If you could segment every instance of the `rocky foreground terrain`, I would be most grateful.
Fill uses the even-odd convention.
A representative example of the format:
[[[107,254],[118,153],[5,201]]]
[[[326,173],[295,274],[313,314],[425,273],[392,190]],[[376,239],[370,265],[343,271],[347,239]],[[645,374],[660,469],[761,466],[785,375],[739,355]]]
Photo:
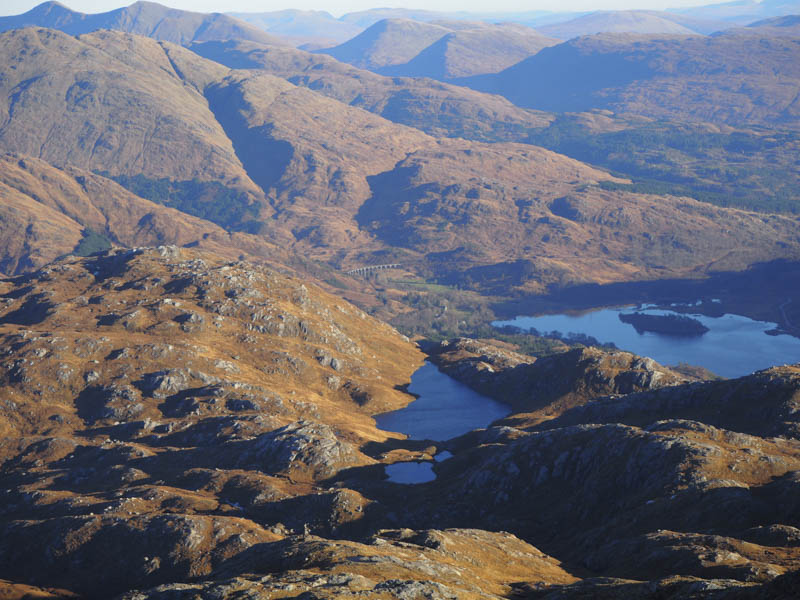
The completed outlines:
[[[424,348],[447,373],[511,403],[514,413],[502,422],[448,441],[414,441],[377,429],[372,416],[413,400],[403,389],[425,355],[402,335],[341,300],[268,267],[224,260],[206,252],[165,246],[148,249],[114,250],[84,258],[67,257],[30,274],[0,281],[0,432],[0,597],[165,599],[214,598],[782,598],[797,593],[800,582],[800,368],[788,365],[732,381],[695,382],[648,359],[621,352],[576,348],[537,360],[487,342],[460,340]],[[386,481],[384,464],[428,459],[445,448],[454,456],[435,465],[437,480],[415,486]]]

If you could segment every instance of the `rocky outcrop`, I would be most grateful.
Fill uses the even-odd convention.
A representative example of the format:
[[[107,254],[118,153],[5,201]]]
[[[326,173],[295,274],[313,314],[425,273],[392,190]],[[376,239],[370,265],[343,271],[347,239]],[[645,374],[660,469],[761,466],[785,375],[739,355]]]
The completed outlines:
[[[700,382],[671,386],[619,396],[608,396],[595,399],[591,402],[568,410],[555,419],[541,424],[538,428],[554,428],[580,424],[617,422],[644,427],[655,420],[673,418],[690,419],[731,430],[763,437],[781,436],[800,439],[800,368],[796,365],[772,368],[733,380]]]
[[[440,519],[469,520],[491,529],[508,529],[536,541],[546,552],[570,559],[598,574],[626,578],[661,578],[670,575],[734,579],[742,581],[766,581],[796,566],[800,557],[792,533],[797,525],[795,492],[800,464],[800,441],[759,437],[718,429],[692,420],[657,421],[644,428],[618,424],[580,425],[529,432],[505,428],[491,428],[481,436],[464,436],[454,458],[441,464],[436,498],[432,498],[429,513]]]
[[[88,597],[107,598],[132,588],[207,576],[252,546],[263,545],[308,528],[330,534],[350,528],[368,530],[370,500],[343,486],[333,489],[323,482],[343,471],[367,467],[377,462],[361,452],[364,443],[385,441],[390,434],[376,430],[370,415],[414,399],[400,390],[423,357],[405,337],[346,303],[269,268],[241,262],[231,263],[201,252],[171,247],[113,251],[83,259],[68,258],[26,276],[0,282],[0,380],[4,386],[0,407],[0,497],[0,576],[32,586],[62,587]],[[363,394],[358,400],[330,387],[329,378],[335,373]]]
[[[585,403],[597,397],[612,394],[628,394],[670,386],[687,381],[684,376],[660,365],[651,359],[620,351],[609,351],[591,347],[577,348],[536,359],[515,353],[490,343],[466,339],[456,339],[425,348],[431,355],[431,360],[449,375],[484,394],[511,404],[515,414],[507,422],[519,426],[535,423],[557,416],[566,410]]]
[[[223,570],[233,568],[238,572],[263,574],[190,584],[163,586],[150,590],[125,594],[121,600],[187,599],[198,597],[229,597],[237,592],[273,597],[284,591],[316,598],[383,598],[480,599],[504,597],[520,581],[564,583],[575,581],[575,577],[563,570],[557,561],[508,533],[463,529],[417,531],[406,530],[383,530],[363,543],[326,540],[315,536],[289,537],[282,541],[253,548]]]

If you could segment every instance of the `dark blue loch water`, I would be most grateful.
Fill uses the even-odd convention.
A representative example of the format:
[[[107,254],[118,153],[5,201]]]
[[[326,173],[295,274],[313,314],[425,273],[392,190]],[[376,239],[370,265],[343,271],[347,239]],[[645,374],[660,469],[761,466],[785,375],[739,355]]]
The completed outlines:
[[[420,397],[402,409],[381,414],[375,417],[378,427],[383,430],[400,432],[408,435],[410,439],[426,439],[441,441],[455,437],[477,428],[483,428],[493,421],[509,414],[511,407],[481,395],[461,383],[439,371],[437,367],[427,362],[413,374],[408,390]]]
[[[385,471],[389,481],[396,483],[411,484],[422,483],[435,480],[436,476],[433,470],[433,463],[429,462],[399,462],[385,467]]]
[[[431,363],[426,363],[413,374],[408,390],[419,397],[405,408],[375,416],[379,429],[404,433],[411,439],[427,439],[435,441],[443,441],[460,435],[477,428],[482,428],[510,413],[510,407],[481,395],[441,372]],[[398,483],[421,483],[435,479],[432,462],[404,462],[387,466],[385,470],[389,480]],[[435,457],[438,462],[452,456],[445,450]]]
[[[510,325],[524,329],[534,328],[542,333],[556,330],[563,334],[578,333],[592,336],[602,343],[613,342],[618,348],[652,358],[663,365],[674,365],[682,362],[702,366],[723,377],[737,377],[771,366],[800,362],[800,339],[787,335],[770,336],[764,333],[776,327],[774,323],[755,321],[743,316],[728,314],[716,318],[699,315],[690,315],[709,328],[709,332],[697,337],[680,337],[649,332],[637,333],[633,326],[619,321],[618,314],[635,312],[630,306],[598,310],[577,315],[558,314],[535,317],[518,317],[512,320],[493,322],[496,327]],[[670,311],[645,309],[648,314],[677,314]]]

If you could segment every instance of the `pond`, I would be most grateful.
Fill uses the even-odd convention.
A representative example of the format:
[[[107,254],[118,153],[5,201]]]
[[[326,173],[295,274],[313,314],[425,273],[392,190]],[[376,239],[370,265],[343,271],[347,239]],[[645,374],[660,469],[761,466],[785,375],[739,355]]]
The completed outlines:
[[[389,465],[385,467],[385,472],[388,477],[388,480],[396,483],[411,484],[422,483],[436,479],[436,475],[433,469],[433,463],[426,461],[416,461],[414,462],[400,462]],[[445,450],[437,454],[434,458],[435,462],[440,462],[454,456],[450,452]]]
[[[787,335],[768,335],[764,333],[775,328],[776,324],[752,320],[744,316],[728,314],[718,317],[710,317],[697,314],[689,315],[710,329],[707,333],[697,336],[677,336],[651,332],[638,333],[633,325],[620,320],[618,315],[636,312],[658,315],[679,314],[672,311],[649,308],[615,307],[574,315],[562,314],[533,317],[520,317],[510,320],[492,322],[495,327],[510,325],[525,330],[533,328],[543,333],[557,331],[564,335],[572,333],[588,335],[603,343],[613,342],[618,348],[651,358],[664,365],[675,365],[681,362],[704,367],[723,377],[739,377],[771,366],[800,362],[800,339]]]
[[[440,371],[434,364],[427,362],[412,375],[408,391],[419,397],[402,409],[381,414],[375,417],[379,429],[407,434],[410,439],[441,441],[458,436],[477,428],[484,428],[493,421],[508,415],[511,411],[509,406],[481,395]]]

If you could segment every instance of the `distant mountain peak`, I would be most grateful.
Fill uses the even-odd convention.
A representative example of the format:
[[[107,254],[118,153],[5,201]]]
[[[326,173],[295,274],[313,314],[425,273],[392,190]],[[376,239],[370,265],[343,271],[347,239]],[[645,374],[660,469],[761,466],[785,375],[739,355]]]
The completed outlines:
[[[41,14],[47,14],[54,10],[76,14],[78,13],[62,3],[55,0],[49,0],[49,1],[41,3],[25,13],[26,15]]]

